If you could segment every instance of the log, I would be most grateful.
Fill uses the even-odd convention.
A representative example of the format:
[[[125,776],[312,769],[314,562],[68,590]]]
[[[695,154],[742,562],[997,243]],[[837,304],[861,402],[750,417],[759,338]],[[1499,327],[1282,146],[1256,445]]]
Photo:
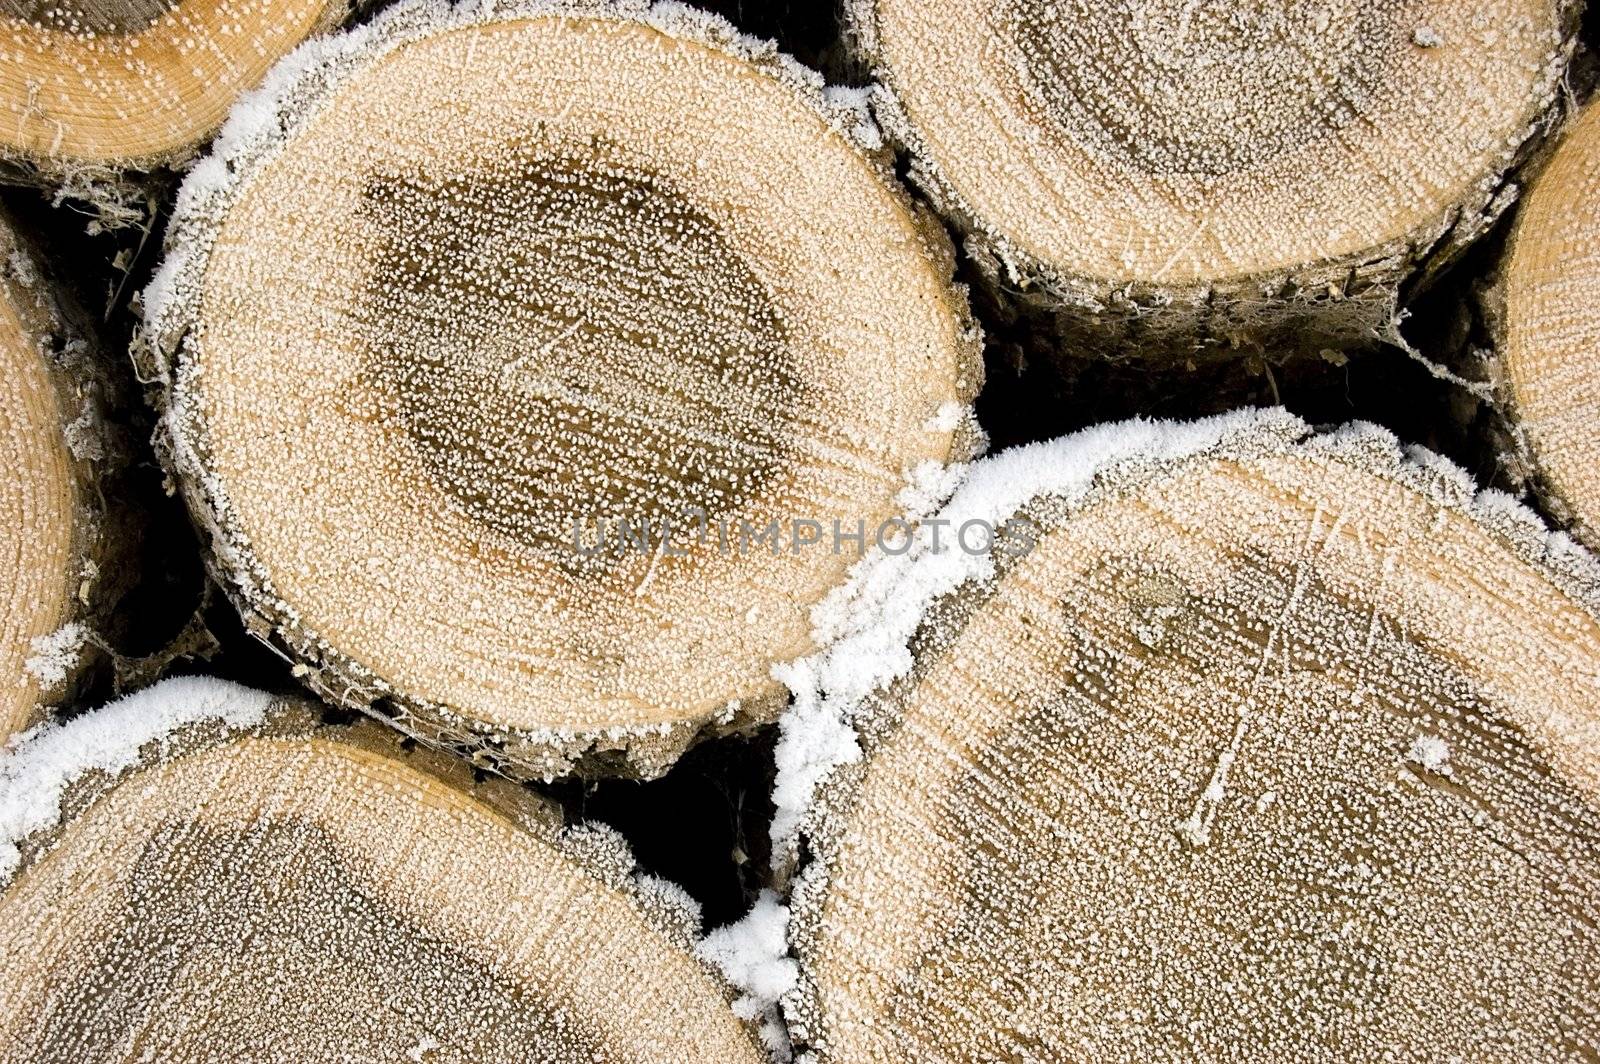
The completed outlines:
[[[796,885],[791,935],[804,977],[788,1003],[798,1042],[816,1047],[820,1064],[875,1061],[1166,1060],[1580,1060],[1600,1049],[1600,565],[1502,494],[1478,494],[1466,474],[1368,424],[1321,435],[1277,410],[1178,426],[1131,423],[980,463],[941,517],[1030,520],[1029,551],[891,561],[900,578],[888,599],[862,598],[844,638],[813,666],[826,701],[802,686],[780,750],[779,790],[813,855]],[[884,570],[857,586],[884,587]]]
[[[69,699],[97,655],[95,635],[129,577],[118,564],[132,546],[107,484],[122,460],[120,439],[107,422],[107,406],[118,391],[106,367],[99,363],[83,320],[5,215],[0,214],[0,375],[7,383],[0,397],[0,465],[6,472],[0,484],[0,742],[40,719],[50,707]]]
[[[1525,199],[1504,260],[1500,282],[1491,298],[1498,359],[1497,374],[1503,389],[1515,454],[1535,471],[1535,483],[1551,511],[1591,548],[1600,547],[1600,385],[1600,208],[1600,107],[1589,106],[1579,115]]]
[[[894,517],[909,479],[971,454],[977,434],[967,407],[982,377],[978,343],[942,232],[893,183],[864,110],[761,43],[741,39],[720,19],[669,5],[643,10],[594,4],[452,11],[405,3],[273,78],[276,91],[185,184],[163,268],[145,295],[153,373],[166,380],[163,444],[196,518],[211,538],[212,568],[257,633],[279,646],[323,697],[383,714],[412,734],[519,779],[581,772],[660,774],[698,732],[772,719],[784,700],[770,665],[809,651],[809,611],[857,559],[854,544],[832,538]]]
[[[1506,182],[1550,120],[1576,34],[1578,5],[1567,0],[1504,0],[1472,6],[1437,0],[1413,4],[1132,3],[1069,3],[1064,0],[967,0],[937,7],[913,0],[848,0],[847,21],[855,51],[883,85],[874,101],[885,130],[913,155],[912,178],[963,232],[979,272],[1002,305],[1055,312],[1069,344],[1096,356],[1195,359],[1244,347],[1275,358],[1366,341],[1390,325],[1398,284],[1422,266],[1434,271],[1484,230],[1514,197]]]
[[[346,0],[283,0],[268,5],[221,0],[0,0],[0,164],[10,164],[10,176],[83,187],[87,179],[112,178],[124,171],[182,162],[216,131],[239,95],[256,86],[270,66],[308,37],[338,25],[349,9]]]
[[[662,881],[636,877],[621,837],[599,829],[565,832],[544,800],[501,780],[472,785],[470,769],[443,755],[402,752],[395,732],[368,721],[349,726],[320,725],[310,709],[214,679],[173,680],[37,736],[0,762],[0,777],[14,787],[0,821],[0,1026],[10,1061],[395,1060],[442,1062],[524,1060],[547,1064],[618,1060],[765,1064],[755,1033],[730,1008],[728,992],[692,951],[698,916],[684,893]]]

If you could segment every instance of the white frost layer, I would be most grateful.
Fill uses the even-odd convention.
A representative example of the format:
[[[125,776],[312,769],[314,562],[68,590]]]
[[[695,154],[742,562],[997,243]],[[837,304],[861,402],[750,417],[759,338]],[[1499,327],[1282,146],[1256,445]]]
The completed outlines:
[[[787,1061],[791,1053],[786,1031],[777,1014],[778,1001],[798,984],[798,963],[789,953],[787,934],[790,911],[772,890],[763,890],[750,911],[741,920],[709,933],[697,948],[697,956],[720,969],[730,983],[743,993],[733,1004],[734,1013],[746,1021],[761,1018],[761,1036],[776,1060]]]
[[[81,623],[71,622],[52,633],[34,638],[29,646],[33,654],[24,661],[24,669],[47,691],[62,682],[77,665],[89,635],[88,629]]]
[[[20,734],[0,754],[0,884],[11,877],[20,862],[19,844],[32,833],[53,826],[61,815],[60,802],[70,783],[93,769],[115,774],[136,764],[143,745],[169,736],[183,726],[211,719],[237,729],[261,724],[274,700],[270,695],[222,680],[195,677],[170,679],[62,724],[46,722]]]
[[[920,534],[911,549],[899,556],[873,555],[856,565],[847,584],[813,610],[814,638],[823,651],[774,669],[774,676],[791,689],[795,702],[780,720],[772,834],[775,863],[786,858],[818,784],[831,769],[860,760],[862,754],[851,719],[852,711],[868,694],[911,670],[910,641],[931,603],[968,581],[982,581],[994,575],[994,563],[988,555],[955,550],[931,551],[928,537]],[[1268,434],[1289,441],[1310,434],[1310,427],[1283,410],[1245,410],[1193,422],[1135,421],[1097,426],[1057,440],[1015,448],[973,464],[939,515],[953,529],[975,519],[999,528],[1035,496],[1048,494],[1072,501],[1082,497],[1100,471],[1114,463],[1137,459],[1154,462],[1175,460],[1211,449],[1233,436]]]

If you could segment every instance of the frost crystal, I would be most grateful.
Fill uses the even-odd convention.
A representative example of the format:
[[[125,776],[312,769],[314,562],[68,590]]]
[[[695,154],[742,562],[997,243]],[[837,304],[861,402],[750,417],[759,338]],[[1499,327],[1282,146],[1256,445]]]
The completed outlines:
[[[62,682],[77,665],[89,633],[82,623],[72,622],[48,635],[37,637],[31,643],[32,654],[24,663],[25,670],[44,688],[48,689]]]
[[[848,718],[867,695],[911,670],[909,643],[930,604],[965,583],[985,579],[994,572],[989,556],[958,551],[932,552],[930,539],[922,536],[905,555],[868,557],[853,570],[848,585],[831,595],[813,613],[813,637],[824,650],[814,656],[777,668],[773,674],[792,691],[794,703],[780,720],[773,832],[775,860],[782,860],[807,809],[816,783],[831,769],[860,759],[860,749]],[[1098,471],[1120,460],[1170,461],[1214,447],[1223,439],[1251,431],[1286,439],[1305,431],[1303,424],[1283,412],[1243,412],[1190,423],[1138,421],[1098,427],[1056,441],[1019,447],[979,462],[966,469],[949,502],[935,515],[954,529],[976,519],[999,528],[1035,495],[1052,494],[1071,501],[1087,491]]]
[[[1408,759],[1421,766],[1424,770],[1432,773],[1447,774],[1451,771],[1448,765],[1450,750],[1448,743],[1440,737],[1430,735],[1418,737],[1412,744],[1407,753]]]
[[[709,933],[697,950],[699,956],[716,966],[742,994],[734,1003],[735,1013],[746,1019],[760,1019],[763,1039],[779,1061],[788,1061],[789,1044],[777,1008],[779,1000],[795,988],[797,977],[797,962],[789,953],[787,938],[789,909],[780,903],[775,892],[767,890],[761,892],[751,910],[739,921]]]

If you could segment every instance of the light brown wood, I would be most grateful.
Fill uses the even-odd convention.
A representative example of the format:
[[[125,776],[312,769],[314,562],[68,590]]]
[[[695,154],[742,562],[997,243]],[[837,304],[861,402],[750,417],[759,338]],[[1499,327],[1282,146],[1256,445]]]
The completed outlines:
[[[369,721],[350,727],[319,726],[307,710],[216,681],[176,681],[76,721],[0,763],[8,783],[55,784],[52,766],[117,763],[113,776],[91,772],[66,786],[63,820],[28,834],[24,863],[0,891],[0,1028],[7,1061],[414,1060],[438,1064],[501,1060],[548,1064],[611,1061],[756,1064],[766,1060],[750,1027],[733,1016],[726,990],[691,952],[695,913],[666,900],[671,892],[634,881],[626,848],[614,835],[560,832],[559,813],[502,780],[474,787],[464,764],[438,755],[401,753],[396,734]],[[177,725],[131,752],[118,748],[131,735],[147,734],[150,715]]]
[[[267,5],[238,0],[81,0],[0,0],[0,160],[31,165],[48,178],[67,181],[183,160],[216,131],[239,96],[257,85],[269,66],[308,37],[338,24],[348,10],[345,0],[287,0]]]
[[[1087,1060],[1108,1061],[1580,1060],[1600,1050],[1600,653],[1600,568],[1501,498],[1474,498],[1470,480],[1437,460],[1420,466],[1374,427],[1321,436],[1273,414],[1186,458],[1106,464],[1083,497],[1037,496],[1024,509],[1041,530],[1035,550],[929,608],[913,673],[862,708],[866,762],[833,771],[809,816],[813,863],[796,889],[794,935],[805,975],[791,1018],[823,1064],[901,1061]],[[1054,460],[1076,460],[1069,442]]]
[[[1498,312],[1500,370],[1506,385],[1517,442],[1532,462],[1549,504],[1591,548],[1600,546],[1600,107],[1590,106],[1576,119],[1523,202],[1503,269]]]
[[[1213,350],[1223,355],[1270,332],[1285,344],[1315,351],[1319,343],[1358,342],[1390,322],[1397,283],[1423,262],[1437,264],[1482,232],[1509,201],[1504,181],[1557,104],[1578,8],[1566,0],[1495,0],[1491,3],[1237,0],[1201,4],[1180,0],[964,0],[934,5],[915,0],[854,0],[846,6],[857,50],[885,87],[875,102],[886,128],[914,154],[913,178],[968,235],[969,246],[990,284],[1009,300],[1069,312],[1071,322],[1131,336],[1107,351],[1163,356]]]
[[[107,541],[103,475],[118,457],[102,415],[109,385],[95,355],[30,248],[24,245],[5,216],[0,214],[0,374],[6,382],[0,406],[0,548],[0,741],[38,720],[48,707],[72,692],[74,680],[96,652],[88,643],[108,589],[122,582],[119,574],[104,569],[113,565],[118,546]]]
[[[192,177],[163,273],[148,294],[149,337],[174,385],[164,431],[192,508],[212,534],[217,572],[258,632],[282,645],[324,697],[387,711],[407,730],[523,778],[583,770],[659,774],[699,731],[771,719],[784,699],[770,666],[809,650],[809,611],[857,557],[848,543],[835,551],[832,526],[874,528],[903,508],[898,498],[920,468],[969,455],[974,435],[967,405],[982,378],[976,338],[942,233],[913,208],[863,138],[861,112],[825,97],[811,77],[708,16],[671,8],[628,14],[605,6],[545,7],[379,20],[337,69],[281,85],[287,119],[232,147]],[[617,520],[673,524],[674,542],[618,547]],[[795,546],[795,521],[817,521],[821,543]],[[590,556],[597,523],[607,523],[608,547]],[[754,539],[777,522],[781,543]]]

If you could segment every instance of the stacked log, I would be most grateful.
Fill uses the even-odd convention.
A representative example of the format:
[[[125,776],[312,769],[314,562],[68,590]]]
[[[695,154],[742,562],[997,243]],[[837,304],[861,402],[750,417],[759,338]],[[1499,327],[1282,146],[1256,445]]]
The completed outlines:
[[[1493,299],[1498,379],[1505,387],[1515,455],[1530,464],[1548,506],[1591,548],[1600,543],[1600,335],[1600,108],[1589,106],[1573,124],[1547,166],[1541,172],[1521,209]]]
[[[767,1059],[753,1030],[733,1014],[726,991],[691,950],[697,915],[679,890],[633,874],[625,843],[601,830],[562,832],[558,813],[503,780],[477,784],[460,760],[399,749],[397,734],[374,723],[324,726],[307,707],[216,680],[173,680],[33,738],[0,761],[0,780],[29,792],[27,804],[7,802],[0,823],[0,1016],[8,1060],[355,1060],[588,1062],[610,1060],[759,1064]]]
[[[783,700],[770,666],[809,650],[809,609],[835,585],[920,473],[968,456],[975,440],[966,408],[981,378],[976,339],[942,234],[911,207],[871,149],[872,128],[858,108],[823,93],[818,79],[709,17],[670,7],[630,15],[604,5],[447,13],[413,4],[392,9],[361,33],[330,42],[298,76],[278,78],[276,99],[185,184],[164,268],[146,296],[150,341],[169,384],[164,442],[195,516],[210,531],[213,569],[258,632],[283,650],[325,698],[385,713],[410,732],[516,777],[549,777],[570,769],[658,775],[697,733],[772,719]]]
[[[846,9],[858,54],[883,85],[875,101],[885,127],[913,156],[912,179],[966,235],[967,249],[1003,303],[1058,312],[1069,342],[1095,355],[1190,359],[1237,356],[1239,347],[1272,358],[1353,345],[1390,326],[1399,285],[1421,269],[1435,269],[1484,231],[1515,197],[1507,181],[1552,120],[1575,39],[1579,5],[1562,0],[1406,4],[1080,3],[1052,0],[962,0],[952,7],[907,0],[851,0]]]
[[[113,178],[125,171],[183,162],[214,134],[240,94],[255,87],[272,64],[310,36],[338,24],[349,10],[344,0],[292,0],[271,4],[214,0],[5,0],[0,10],[0,160],[14,176],[86,189],[87,179]]]
[[[779,790],[824,772],[800,823],[812,859],[796,887],[793,932],[803,979],[788,1003],[796,1034],[826,1064],[915,1060],[1115,1060],[1583,1059],[1600,1051],[1600,619],[1600,565],[1501,497],[1477,496],[1468,477],[1437,459],[1403,453],[1389,434],[1367,425],[1319,436],[1280,412],[1163,429],[1136,424],[986,461],[941,515],[953,522],[1016,513],[1035,544],[989,567],[933,554],[904,566],[890,596],[870,603],[816,674],[857,736],[821,764],[789,756]]]
[[[0,214],[0,367],[7,385],[0,399],[0,462],[7,474],[0,488],[0,690],[0,741],[40,719],[50,707],[72,700],[85,671],[97,657],[97,630],[128,577],[118,563],[129,550],[129,528],[120,527],[105,482],[121,461],[122,441],[106,415],[117,388],[82,318],[48,274],[38,254],[17,233],[9,219]]]

